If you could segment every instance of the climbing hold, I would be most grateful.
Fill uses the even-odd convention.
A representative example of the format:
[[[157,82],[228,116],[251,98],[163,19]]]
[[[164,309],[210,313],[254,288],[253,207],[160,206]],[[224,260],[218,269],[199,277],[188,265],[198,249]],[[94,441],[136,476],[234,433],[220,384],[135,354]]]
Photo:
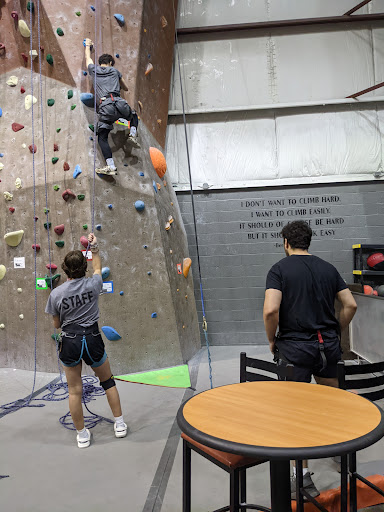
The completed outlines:
[[[141,112],[143,109],[143,105],[141,101],[138,101],[138,104]]]
[[[102,227],[101,224],[97,224],[99,225],[96,225],[96,230],[100,231]]]
[[[82,171],[79,165],[76,165],[75,169],[73,173],[73,178],[76,179],[82,172]]]
[[[165,225],[165,230],[167,230],[167,232],[170,228],[171,227],[170,222],[167,222]]]
[[[47,64],[53,65],[53,58],[51,54],[47,54],[46,59],[46,61],[49,63]]]
[[[117,52],[115,55],[116,58],[119,58],[120,56]]]
[[[46,274],[44,278],[46,282],[48,288],[53,288],[53,286],[56,280],[60,279],[61,275],[62,274],[56,274],[52,276],[47,275]]]
[[[0,282],[3,279],[6,273],[6,267],[4,265],[0,265]]]
[[[70,167],[68,163],[66,162],[64,162],[63,166],[63,170],[66,171],[70,170]]]
[[[4,167],[4,164],[0,163],[0,169],[1,171]]]
[[[4,153],[0,153],[0,157],[3,157],[4,155]]]
[[[88,126],[91,131],[94,132],[94,125],[93,124],[89,124]]]
[[[77,196],[78,200],[83,201],[85,199],[85,195],[84,194],[80,194],[78,195]]]
[[[2,322],[0,325],[0,329],[4,329],[5,327],[5,326]]]
[[[149,247],[147,245],[143,245],[143,248],[146,249]]]
[[[60,186],[56,184],[53,186],[53,187],[55,191],[58,191],[60,188]]]
[[[55,104],[55,100],[53,99],[48,99],[47,101],[47,105],[50,107],[54,105]]]
[[[157,119],[157,123],[160,127],[162,123],[162,120],[161,119]]]
[[[57,241],[56,240],[55,245],[61,248],[63,247],[65,242],[61,240]]]
[[[111,204],[109,204],[108,207],[111,211],[113,209],[113,205]]]
[[[22,239],[24,232],[23,230],[19,230],[17,231],[11,232],[4,235],[4,239],[8,246],[15,247],[19,245]]]
[[[78,12],[75,12],[76,16],[80,17],[81,16],[81,12],[80,11],[76,11]]]
[[[11,13],[11,17],[15,20],[17,21],[18,19],[18,15],[17,11],[12,11]]]
[[[13,214],[15,210],[15,208],[14,207],[10,207],[9,210],[11,214]]]
[[[76,108],[76,104],[72,104],[74,105],[71,105],[71,110],[74,110]]]
[[[109,341],[115,341],[121,339],[121,337],[119,333],[113,328],[108,326],[103,326],[102,329],[103,332],[106,337]]]
[[[124,291],[120,291],[119,295],[120,294],[122,297],[124,295]]]
[[[6,46],[2,43],[0,43],[0,51],[3,51],[5,54]]]
[[[167,185],[167,184],[166,180],[163,180],[163,186],[166,187]],[[171,203],[172,205],[174,204],[172,203]]]
[[[17,292],[19,293],[22,293],[23,289],[22,291],[22,288],[17,288]]]
[[[153,69],[153,65],[150,63],[148,63],[146,67],[145,73],[145,77],[146,76],[151,73]]]
[[[188,295],[185,295],[185,299],[188,299]]]
[[[123,166],[128,167],[128,164],[126,163],[123,164],[125,165]]]
[[[44,47],[40,45],[40,51],[43,52],[44,52]]]
[[[29,63],[28,62],[28,57],[25,53],[21,53],[21,55],[23,59],[25,64]]]
[[[54,150],[53,148],[54,152],[55,152],[59,150],[59,149],[58,145],[54,143]]]
[[[153,181],[153,187],[155,191],[156,194],[158,191],[156,184],[156,183],[157,182]]]
[[[38,219],[38,218],[36,215],[34,218],[35,223],[37,221]]]
[[[17,132],[23,129],[24,127],[24,126],[18,123],[13,123],[12,126],[12,130],[15,132]]]
[[[102,270],[102,279],[104,280],[108,278],[110,274],[110,268],[108,267],[103,267]]]
[[[192,261],[191,258],[184,258],[183,261],[183,274],[185,278],[187,278],[191,265]]]
[[[70,198],[76,198],[76,196],[70,189],[66,189],[62,194],[63,199],[67,202]]]
[[[175,221],[174,220],[172,216],[171,214],[168,218],[169,223],[171,224]]]
[[[83,71],[83,75],[86,76],[87,76],[87,71]]]
[[[0,107],[0,117],[2,117],[2,109]]]
[[[144,172],[139,172],[139,176],[144,177]]]
[[[82,226],[84,230],[87,230],[88,229],[88,225],[86,224],[85,224]]]
[[[153,166],[159,177],[159,178],[163,178],[166,172],[167,168],[167,166],[165,158],[162,152],[156,148],[150,146],[149,150],[150,156]]]
[[[24,319],[24,315],[23,314],[19,314],[19,317],[22,321]]]
[[[54,157],[52,158],[52,162],[53,164],[58,163],[56,162],[60,159],[58,157]]]
[[[21,147],[24,149],[27,147],[25,143],[23,143]]]
[[[21,179],[19,178],[18,177],[15,181],[15,187],[18,189],[22,188]]]
[[[19,20],[18,23],[18,27],[21,34],[24,38],[30,37],[30,30],[28,27],[28,26],[24,20]]]
[[[85,106],[92,108],[94,107],[94,95],[90,93],[81,93],[80,95],[80,99]]]
[[[13,195],[10,193],[6,191],[5,190],[4,195],[5,200],[10,201],[13,199]]]
[[[34,10],[34,3],[29,1],[27,4],[27,9],[28,11],[32,11],[33,14]]]
[[[115,19],[116,19],[121,26],[124,26],[125,22],[125,19],[123,15],[121,14],[114,14]]]
[[[6,84],[10,86],[11,87],[15,87],[17,85],[18,81],[18,77],[14,76],[10,76],[8,80],[7,79]]]
[[[36,104],[38,99],[31,95],[27,95],[25,98],[25,109],[28,110],[32,107],[32,104]]]
[[[31,50],[30,49],[29,54],[32,60],[35,60],[37,58],[38,54],[36,50]]]
[[[151,271],[148,271],[147,274],[149,276],[152,274]]]
[[[168,25],[167,18],[166,20],[165,16],[161,16],[160,20],[161,22],[162,28],[164,28]]]
[[[157,183],[156,182],[156,186],[159,191],[161,188],[161,184]]]
[[[71,99],[73,96],[73,90],[69,90],[68,89],[67,94],[68,99]]]
[[[173,202],[171,202],[172,207],[173,206]]]
[[[51,264],[47,264],[46,267],[47,269],[52,270],[57,270],[57,265],[56,265],[52,263]]]
[[[64,32],[59,26],[56,31],[59,36],[64,36]]]
[[[89,247],[88,246],[88,238],[85,236],[81,236],[80,241],[81,245],[85,248]]]
[[[58,134],[61,130],[61,128],[57,128],[56,131]]]
[[[44,223],[44,228],[48,230],[49,229],[51,228],[51,222],[46,223],[48,222]]]
[[[58,235],[62,235],[64,232],[65,228],[64,224],[63,224],[56,226],[54,229],[55,233]]]
[[[50,209],[45,207],[43,210],[45,215],[46,214],[49,213],[50,210],[48,210]]]
[[[157,318],[157,314],[158,313],[154,312],[151,314],[151,318]]]
[[[140,212],[144,210],[145,209],[145,205],[143,201],[139,200],[135,202],[135,206],[136,210]]]
[[[171,248],[169,252],[171,253],[169,254],[173,254],[173,250]]]
[[[60,334],[56,333],[55,333],[51,335],[51,337],[54,341],[59,342],[60,342]]]
[[[92,4],[90,7],[92,11],[95,11],[95,8]]]

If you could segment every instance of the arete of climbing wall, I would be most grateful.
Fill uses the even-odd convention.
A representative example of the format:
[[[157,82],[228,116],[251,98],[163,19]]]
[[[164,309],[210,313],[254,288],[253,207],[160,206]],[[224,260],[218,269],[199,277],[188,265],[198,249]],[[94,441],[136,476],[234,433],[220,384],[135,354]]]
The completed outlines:
[[[173,13],[160,11],[168,2],[160,0],[154,10],[153,2],[131,1],[59,2],[51,0],[40,1],[40,42],[38,38],[37,3],[6,0],[1,6],[0,63],[1,110],[0,125],[0,226],[2,233],[0,244],[0,366],[30,369],[34,368],[35,306],[35,250],[37,278],[54,277],[54,286],[64,282],[65,276],[61,270],[62,257],[70,250],[83,248],[79,239],[91,230],[93,207],[95,214],[95,231],[99,239],[103,266],[109,269],[105,290],[100,299],[100,326],[113,328],[119,335],[117,340],[104,339],[115,373],[144,370],[179,364],[188,360],[200,346],[191,272],[187,275],[188,251],[186,237],[175,194],[164,170],[161,153],[153,156],[160,156],[159,176],[151,160],[150,147],[162,149],[165,136],[174,35]],[[114,178],[93,178],[93,110],[80,101],[80,93],[93,92],[85,67],[83,41],[86,36],[96,40],[96,53],[112,53],[130,89],[124,97],[140,113],[139,138],[142,149],[136,149],[127,142],[128,130],[117,125],[109,137],[119,174]],[[51,319],[43,312],[50,291],[37,287],[37,370],[57,372],[57,359]],[[96,165],[104,164],[98,149]],[[118,21],[114,14],[123,15],[124,23]],[[32,52],[30,56],[30,30],[32,34]],[[32,147],[32,126],[35,140]],[[30,9],[34,15],[30,24]]]

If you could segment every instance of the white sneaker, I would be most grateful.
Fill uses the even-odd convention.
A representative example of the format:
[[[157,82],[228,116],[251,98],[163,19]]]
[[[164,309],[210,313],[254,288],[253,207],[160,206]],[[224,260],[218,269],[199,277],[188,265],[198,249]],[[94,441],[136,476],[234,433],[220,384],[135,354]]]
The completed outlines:
[[[96,172],[97,174],[108,175],[117,175],[117,169],[110,166],[107,165],[107,166],[99,168],[96,168]]]
[[[90,446],[91,434],[89,430],[87,429],[86,428],[87,437],[80,437],[79,433],[78,435],[77,433],[77,443],[79,448],[85,448]]]
[[[124,423],[120,424],[122,423],[117,424],[115,421],[114,425],[114,429],[115,435],[117,438],[122,438],[126,436],[127,434],[127,425]]]
[[[133,146],[139,149],[141,148],[141,146],[138,141],[137,139],[137,135],[133,136],[134,135],[129,135],[128,140]]]

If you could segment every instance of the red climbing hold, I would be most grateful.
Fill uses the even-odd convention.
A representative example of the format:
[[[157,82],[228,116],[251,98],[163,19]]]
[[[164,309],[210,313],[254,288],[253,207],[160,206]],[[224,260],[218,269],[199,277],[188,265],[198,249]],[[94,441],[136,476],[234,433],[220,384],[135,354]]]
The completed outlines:
[[[14,213],[15,209],[14,207],[10,207],[9,209],[10,213]]]
[[[66,171],[70,170],[70,167],[68,163],[66,162],[64,162],[63,167],[64,171]]]
[[[29,149],[31,153],[36,153],[37,149],[36,145],[32,146],[33,145],[29,145]]]
[[[70,189],[66,189],[62,194],[63,199],[67,202],[70,198],[76,198],[76,196]]]
[[[62,235],[65,229],[65,228],[64,224],[63,224],[56,226],[54,229],[55,233],[60,236],[61,235]]]
[[[0,51],[5,51],[6,49],[5,45],[2,43],[0,43]]]
[[[11,17],[15,20],[17,21],[18,19],[18,12],[16,11],[12,11],[11,13]]]
[[[54,270],[54,271],[57,270],[58,266],[57,268],[57,265],[53,264],[47,264],[46,267],[47,269]]]
[[[13,123],[12,126],[12,130],[15,132],[17,132],[23,129],[24,127],[24,126],[18,123]]]
[[[32,247],[33,250],[36,250],[37,253],[40,249],[40,245],[38,244],[33,244]]]
[[[28,57],[25,53],[21,53],[21,55],[23,59],[26,64],[28,63]]]
[[[22,85],[20,89],[21,94],[24,94],[25,93],[25,89]]]
[[[88,246],[88,238],[84,236],[83,235],[80,239],[80,242],[84,248],[87,248]]]
[[[58,151],[59,149],[58,145],[56,144],[54,144],[54,151]]]
[[[43,52],[44,52],[44,47],[42,46],[40,46],[40,51]]]

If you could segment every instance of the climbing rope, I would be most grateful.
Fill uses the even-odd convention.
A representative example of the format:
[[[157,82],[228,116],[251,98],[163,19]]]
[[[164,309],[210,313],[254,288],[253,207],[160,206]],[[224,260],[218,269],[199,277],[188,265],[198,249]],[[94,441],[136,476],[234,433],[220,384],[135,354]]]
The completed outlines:
[[[180,54],[179,47],[176,22],[177,20],[175,5],[173,0],[172,4],[173,6],[175,29],[175,38],[179,75],[180,88],[182,105],[183,119],[187,160],[189,177],[192,212],[193,214],[194,230],[199,277],[200,291],[202,306],[202,312],[203,316],[202,323],[202,328],[204,333],[207,350],[210,383],[211,389],[213,388],[211,359],[209,339],[208,336],[208,325],[206,320],[202,280],[199,247],[197,231],[197,227],[192,180],[190,157],[185,109],[184,94],[181,72]]]

